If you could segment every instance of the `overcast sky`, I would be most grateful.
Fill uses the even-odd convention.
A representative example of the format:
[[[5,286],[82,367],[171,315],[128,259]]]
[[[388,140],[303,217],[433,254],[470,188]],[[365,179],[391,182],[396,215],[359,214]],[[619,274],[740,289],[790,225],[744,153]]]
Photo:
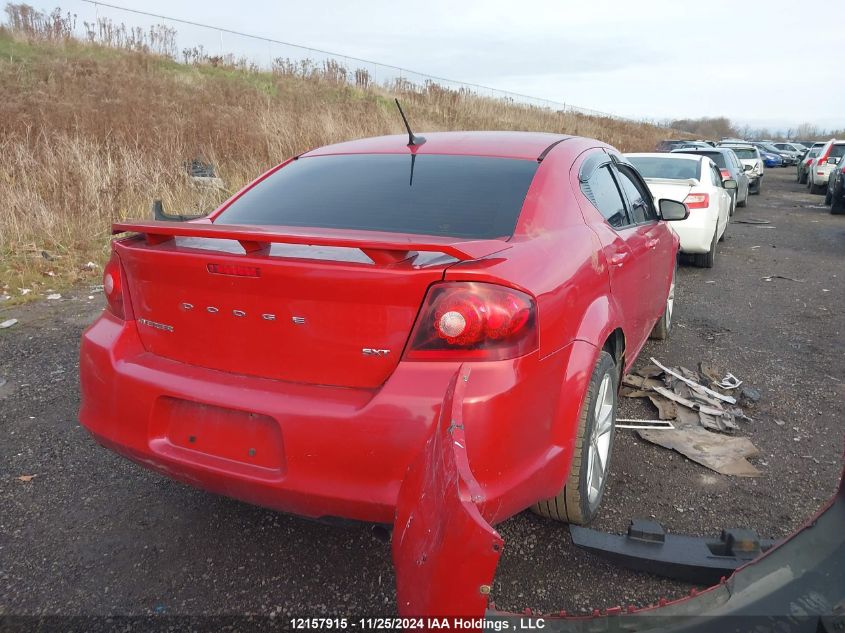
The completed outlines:
[[[729,1],[654,0],[646,2],[610,0],[505,1],[428,0],[424,2],[316,0],[305,2],[258,0],[112,0],[115,4],[364,58],[451,79],[470,82],[627,116],[660,119],[725,115],[740,124],[786,128],[806,121],[824,128],[845,128],[845,53],[841,4],[830,0],[801,3],[793,0]],[[178,24],[181,46],[202,42],[209,50],[220,50],[219,36]],[[267,58],[291,53],[224,35],[223,48],[253,51]],[[78,13],[81,19],[91,19],[95,9],[80,0],[45,2],[31,2],[41,8],[61,7]],[[117,13],[101,6],[98,12],[129,24],[149,24],[144,17]]]

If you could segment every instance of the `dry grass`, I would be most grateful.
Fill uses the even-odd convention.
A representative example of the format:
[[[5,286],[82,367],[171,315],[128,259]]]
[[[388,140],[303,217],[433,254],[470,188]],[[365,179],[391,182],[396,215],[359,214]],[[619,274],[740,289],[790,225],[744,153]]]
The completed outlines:
[[[182,51],[187,64],[174,61],[172,38],[161,32],[152,35],[88,24],[88,43],[72,38],[61,14],[23,19],[18,5],[7,9],[13,28],[0,28],[0,255],[0,289],[18,298],[20,288],[33,288],[32,295],[85,279],[98,284],[99,272],[84,269],[89,260],[101,265],[107,254],[110,222],[118,218],[148,216],[151,200],[160,198],[169,212],[187,213],[207,211],[262,171],[293,154],[335,141],[404,131],[390,97],[399,94],[419,131],[474,129],[535,130],[578,134],[598,138],[625,150],[646,150],[671,133],[662,128],[520,106],[444,89],[434,84],[422,90],[409,86],[376,87],[365,73],[351,71],[356,85],[345,83],[346,69],[278,60],[274,72],[259,72],[243,60],[210,58],[201,51]],[[185,173],[185,162],[197,158],[214,163],[229,192],[195,188]]]

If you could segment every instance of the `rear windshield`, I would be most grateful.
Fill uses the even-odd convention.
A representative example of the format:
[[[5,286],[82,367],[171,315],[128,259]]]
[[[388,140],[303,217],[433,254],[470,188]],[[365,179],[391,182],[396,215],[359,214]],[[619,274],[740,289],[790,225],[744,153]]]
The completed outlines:
[[[845,155],[845,144],[832,145],[829,158],[839,158]]]
[[[699,154],[705,155],[709,157],[719,168],[723,169],[727,169],[727,166],[724,154],[717,152],[696,152]]]
[[[740,148],[732,148],[733,150],[740,159],[757,159],[757,153],[754,149]]]
[[[279,225],[393,232],[462,237],[477,239],[504,237],[512,235],[526,195],[538,165],[536,161],[471,156],[433,155],[386,154],[382,155],[361,154],[310,157],[293,161],[247,191],[217,218],[216,224]]]
[[[628,159],[636,168],[644,178],[661,178],[682,180],[699,178],[699,168],[700,160],[673,158],[651,157],[630,157],[629,155]]]

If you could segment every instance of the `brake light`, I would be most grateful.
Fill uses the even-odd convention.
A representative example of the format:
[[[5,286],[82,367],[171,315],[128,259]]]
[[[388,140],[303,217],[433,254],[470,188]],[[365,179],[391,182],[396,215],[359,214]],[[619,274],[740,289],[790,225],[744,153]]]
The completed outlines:
[[[448,282],[433,286],[428,293],[411,336],[411,342],[405,353],[405,360],[500,360],[518,357],[538,348],[535,301],[530,295],[514,289],[487,283],[473,282]]]
[[[690,209],[705,208],[709,207],[709,194],[705,193],[692,193],[687,196],[683,202]]]
[[[832,148],[832,144],[829,146],[827,146],[826,151],[822,155],[818,157],[818,165],[820,165],[824,164],[827,160]]]
[[[103,282],[103,287],[107,302],[107,309],[115,316],[126,321],[128,312],[125,297],[124,280],[119,258],[116,253],[113,252],[111,257],[104,269]]]
[[[722,179],[729,179],[730,177],[730,172],[726,169],[721,169],[720,172]]]
[[[811,158],[809,159],[808,160],[808,166],[812,166],[814,161],[815,160]]]

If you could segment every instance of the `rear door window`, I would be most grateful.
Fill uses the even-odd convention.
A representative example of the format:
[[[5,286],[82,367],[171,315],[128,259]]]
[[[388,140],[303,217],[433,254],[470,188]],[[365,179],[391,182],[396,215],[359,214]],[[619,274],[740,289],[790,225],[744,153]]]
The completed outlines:
[[[610,165],[606,164],[595,170],[586,182],[582,182],[581,187],[584,194],[599,211],[609,224],[615,228],[622,228],[630,224],[626,211],[624,201],[611,171]]]
[[[538,166],[537,161],[487,157],[423,154],[356,154],[300,158],[279,169],[240,196],[215,220],[215,224],[272,225],[378,231],[484,239],[510,237],[513,233],[526,196]]]

